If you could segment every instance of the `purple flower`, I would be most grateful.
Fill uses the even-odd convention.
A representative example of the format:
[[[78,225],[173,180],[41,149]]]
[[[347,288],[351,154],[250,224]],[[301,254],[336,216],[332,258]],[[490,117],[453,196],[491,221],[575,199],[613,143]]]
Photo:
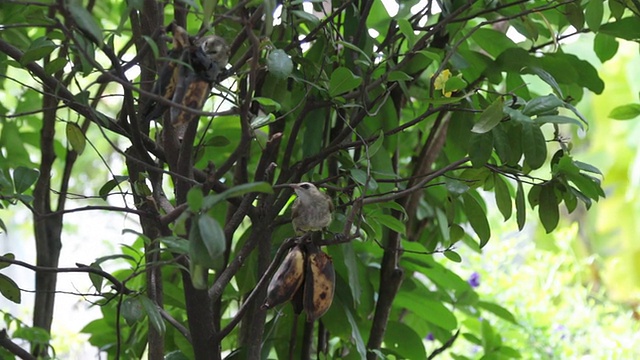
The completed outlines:
[[[430,341],[434,341],[435,339],[435,337],[431,331],[427,336],[426,339]]]
[[[566,338],[567,336],[568,330],[564,325],[560,324],[557,324],[553,327],[553,331],[557,333],[560,333],[560,339],[562,340]]]
[[[480,274],[476,272],[473,272],[467,281],[472,288],[477,288],[480,284]]]

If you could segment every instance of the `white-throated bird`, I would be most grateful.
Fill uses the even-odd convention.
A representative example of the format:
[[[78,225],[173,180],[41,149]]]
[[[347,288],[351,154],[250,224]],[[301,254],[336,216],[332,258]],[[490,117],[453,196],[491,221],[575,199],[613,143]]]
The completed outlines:
[[[328,227],[332,220],[333,204],[331,198],[327,195],[319,190],[316,186],[308,182],[288,185],[295,190],[297,196],[292,208],[292,224],[297,235],[301,235],[307,232],[323,230]]]

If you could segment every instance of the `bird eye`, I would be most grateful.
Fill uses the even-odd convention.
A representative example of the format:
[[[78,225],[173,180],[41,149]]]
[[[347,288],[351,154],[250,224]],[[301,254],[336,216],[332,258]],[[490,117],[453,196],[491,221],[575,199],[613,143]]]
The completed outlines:
[[[308,189],[310,188],[309,184],[303,184],[300,186],[304,189]]]

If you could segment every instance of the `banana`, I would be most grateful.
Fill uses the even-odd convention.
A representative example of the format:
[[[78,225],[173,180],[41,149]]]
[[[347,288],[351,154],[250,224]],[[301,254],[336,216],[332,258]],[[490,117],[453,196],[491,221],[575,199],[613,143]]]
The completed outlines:
[[[265,301],[261,308],[270,309],[291,299],[300,287],[303,281],[305,269],[305,256],[300,246],[297,245],[290,250],[271,280],[269,284]]]
[[[312,322],[321,317],[331,306],[335,290],[335,272],[331,257],[317,248],[315,245],[308,246],[303,301],[304,309],[307,314],[307,322]]]

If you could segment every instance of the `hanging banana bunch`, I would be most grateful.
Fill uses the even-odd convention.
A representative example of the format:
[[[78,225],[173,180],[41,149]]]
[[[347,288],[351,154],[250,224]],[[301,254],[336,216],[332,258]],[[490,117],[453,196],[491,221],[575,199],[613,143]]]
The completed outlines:
[[[307,316],[307,322],[315,321],[323,315],[331,306],[335,290],[335,272],[331,257],[312,244],[297,245],[290,250],[273,277],[268,287],[266,299],[262,307],[269,309],[288,301],[292,302],[295,314],[300,314],[303,310]]]
[[[160,72],[153,90],[154,93],[185,107],[196,110],[201,110],[210,92],[220,73],[225,67],[228,61],[229,48],[223,38],[213,35],[203,37],[194,42],[183,27],[172,24],[173,47],[169,54],[173,61],[166,62]],[[187,110],[180,108],[172,107],[170,112],[172,125],[179,128],[199,116]],[[145,121],[155,120],[163,116],[169,106],[155,101],[150,101],[148,105],[142,112]]]

